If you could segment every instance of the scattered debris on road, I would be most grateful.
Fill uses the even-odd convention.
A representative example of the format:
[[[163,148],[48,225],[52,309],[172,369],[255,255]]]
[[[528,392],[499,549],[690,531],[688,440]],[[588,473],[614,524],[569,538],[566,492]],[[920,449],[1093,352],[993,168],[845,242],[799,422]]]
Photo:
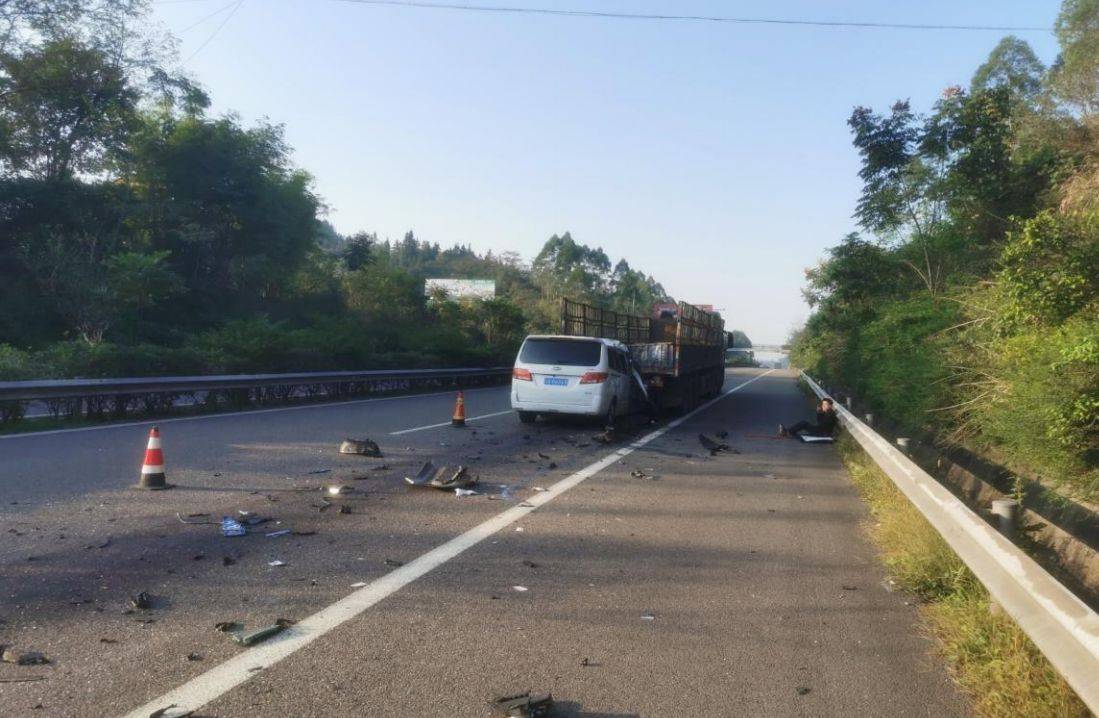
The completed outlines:
[[[445,466],[437,467],[431,461],[427,461],[422,466],[415,477],[405,477],[405,481],[410,485],[420,487],[425,486],[445,490],[461,488],[467,488],[477,483],[478,478],[470,475],[466,467],[460,466],[453,470]]]
[[[202,661],[204,658],[203,654],[195,652],[192,652],[186,655],[186,660],[191,662]]]
[[[530,588],[523,586],[519,585],[515,585],[511,588],[517,592],[528,592]]]
[[[530,560],[523,560],[523,565],[527,567],[532,569],[539,568],[540,564]]]
[[[177,518],[181,523],[189,525],[216,525],[218,522],[211,520],[196,520],[202,517],[209,517],[210,515],[206,513],[193,513],[189,514],[185,517],[179,512],[176,513]]]
[[[242,523],[230,517],[223,517],[221,524],[221,530],[224,537],[238,537],[247,535],[247,530]]]
[[[241,623],[233,621],[223,621],[215,624],[214,627],[216,631],[226,633],[240,632],[244,627]]]
[[[804,686],[800,686],[796,688],[797,694],[802,696],[806,695],[810,693],[812,689]]]
[[[131,605],[134,609],[147,610],[152,607],[152,598],[147,592],[143,591],[130,598]]]
[[[512,718],[549,718],[554,704],[551,694],[534,696],[528,691],[521,694],[499,697],[490,702],[490,706],[500,715]]]
[[[455,488],[454,490],[456,497],[470,497],[478,495],[480,493],[472,489]]]
[[[339,454],[347,454],[358,455],[375,458],[382,458],[382,453],[377,443],[369,439],[353,439],[347,438],[341,444],[339,450]]]
[[[390,558],[386,558],[383,563],[388,566],[393,567],[399,567],[404,565],[405,562]]]
[[[330,495],[342,495],[351,493],[355,490],[351,487],[346,485],[331,485],[326,488],[326,492]]]
[[[19,651],[12,647],[0,645],[0,661],[7,663],[23,666],[38,665],[45,665],[51,663],[44,653],[31,651],[23,652]]]
[[[740,454],[739,450],[732,448],[726,443],[717,441],[709,437],[701,432],[698,436],[699,443],[710,452],[711,456],[716,456],[721,453],[726,452],[734,454]]]
[[[289,529],[284,529],[271,532],[269,532],[264,535],[268,538],[274,538],[291,534],[293,532]]]
[[[222,561],[222,565],[228,567],[226,566],[231,566],[235,564],[236,560],[229,556],[223,556]]]
[[[268,566],[273,567],[281,567],[287,565],[284,561],[276,559],[268,562]]]
[[[655,621],[656,617],[653,613],[648,612],[641,615],[641,620],[650,621]]]
[[[296,621],[279,617],[273,624],[246,633],[242,630],[234,633],[230,632],[234,641],[241,645],[248,646],[254,645],[275,636],[296,623]]]

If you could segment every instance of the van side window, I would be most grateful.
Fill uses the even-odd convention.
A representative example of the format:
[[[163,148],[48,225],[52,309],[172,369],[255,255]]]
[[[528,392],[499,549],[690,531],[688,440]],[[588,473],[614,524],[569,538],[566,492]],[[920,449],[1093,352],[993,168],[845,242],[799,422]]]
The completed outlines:
[[[625,358],[621,351],[613,348],[610,353],[610,365],[612,370],[621,373],[625,373],[626,369],[626,363]]]

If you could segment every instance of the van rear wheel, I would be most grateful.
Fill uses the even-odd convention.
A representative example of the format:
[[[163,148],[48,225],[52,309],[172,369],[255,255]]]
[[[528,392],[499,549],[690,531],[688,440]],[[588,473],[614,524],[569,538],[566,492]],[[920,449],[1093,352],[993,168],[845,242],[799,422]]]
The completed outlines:
[[[537,415],[535,412],[525,411],[518,411],[518,417],[521,423],[526,424],[531,424],[535,423],[537,419]]]

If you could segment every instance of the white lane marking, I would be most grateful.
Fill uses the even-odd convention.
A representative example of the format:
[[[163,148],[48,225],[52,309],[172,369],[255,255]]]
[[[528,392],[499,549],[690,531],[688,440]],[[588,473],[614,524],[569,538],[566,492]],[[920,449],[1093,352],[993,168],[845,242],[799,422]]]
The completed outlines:
[[[396,431],[390,432],[391,436],[406,434],[436,428],[451,426],[452,422],[448,421],[439,423]],[[510,409],[508,410],[467,418],[467,422],[500,416],[514,412]]]
[[[529,514],[587,479],[658,438],[729,395],[775,371],[771,369],[744,382],[701,405],[692,411],[552,485],[547,489],[506,510],[359,589],[333,604],[308,617],[266,642],[242,652],[175,689],[126,714],[125,718],[146,718],[154,712],[172,706],[161,714],[166,718],[179,718],[199,709],[256,675],[255,666],[269,668],[349,620],[357,616],[395,592]]]
[[[335,406],[360,404],[365,403],[403,400],[455,394],[454,390],[435,392],[387,397],[382,397],[354,400],[329,402],[263,409],[249,410],[193,416],[145,420],[133,422],[111,423],[93,426],[20,433],[0,434],[0,440],[44,436],[59,434],[165,424],[179,422],[205,420],[246,415],[324,408]],[[486,387],[471,389],[464,389],[464,393],[505,389],[510,390],[509,384],[495,387]]]

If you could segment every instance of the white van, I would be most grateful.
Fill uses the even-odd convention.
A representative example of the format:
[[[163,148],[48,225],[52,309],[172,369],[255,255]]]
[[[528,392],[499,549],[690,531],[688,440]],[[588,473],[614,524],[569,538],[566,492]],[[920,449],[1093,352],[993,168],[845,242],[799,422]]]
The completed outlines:
[[[527,337],[519,351],[513,370],[511,389],[511,404],[523,423],[533,423],[540,414],[567,414],[603,417],[607,426],[615,425],[618,418],[631,412],[630,396],[635,382],[628,348],[620,341],[598,338],[552,335],[532,335]]]

